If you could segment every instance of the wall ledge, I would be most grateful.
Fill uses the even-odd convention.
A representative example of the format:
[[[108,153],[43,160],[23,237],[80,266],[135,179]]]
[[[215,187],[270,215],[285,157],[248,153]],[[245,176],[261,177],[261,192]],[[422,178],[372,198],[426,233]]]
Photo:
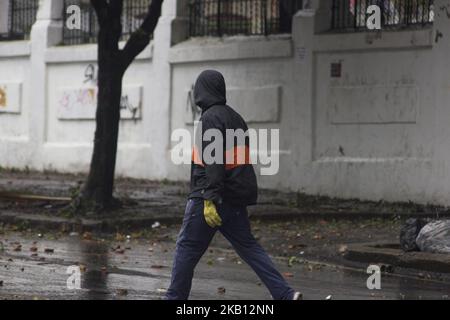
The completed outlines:
[[[90,62],[97,61],[97,44],[86,44],[82,45],[64,46],[59,46],[51,47],[46,50],[44,59],[46,63],[60,63],[83,62]],[[152,59],[153,55],[153,42],[151,42],[141,54],[139,54],[136,60],[148,60]],[[120,47],[124,46],[125,42],[121,42]]]
[[[292,46],[292,40],[290,35],[279,35],[275,36],[242,36],[219,38],[212,37],[204,38],[192,38],[171,48],[169,54],[169,62],[172,64],[177,64],[212,61],[223,61],[249,59],[280,58],[291,57],[293,53]]]
[[[1,41],[0,44],[0,58],[21,57],[26,57],[31,55],[31,45],[30,41]]]
[[[314,37],[314,51],[319,52],[332,52],[345,51],[368,50],[388,50],[422,48],[432,48],[433,44],[433,28],[420,29],[395,31],[367,32],[341,33],[328,33],[316,34]]]
[[[421,163],[431,163],[433,159],[429,158],[407,157],[398,157],[376,158],[352,157],[322,157],[313,161],[313,163],[318,164],[401,164],[406,162]]]

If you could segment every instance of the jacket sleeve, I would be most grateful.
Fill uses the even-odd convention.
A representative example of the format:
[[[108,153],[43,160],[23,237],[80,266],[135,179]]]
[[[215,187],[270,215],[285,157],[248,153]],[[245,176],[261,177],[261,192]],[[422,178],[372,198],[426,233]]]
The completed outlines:
[[[222,198],[224,187],[226,171],[225,172],[224,138],[225,138],[220,123],[209,117],[202,120],[202,126],[203,138],[206,131],[212,129],[221,133],[221,140],[217,141],[213,138],[209,141],[202,140],[202,153],[204,162],[207,181],[207,185],[203,192],[203,198],[206,200],[210,200],[216,204],[221,204],[223,200]],[[211,150],[215,150],[212,154],[217,161],[212,162],[205,159],[211,152]],[[205,149],[208,151],[205,153]]]

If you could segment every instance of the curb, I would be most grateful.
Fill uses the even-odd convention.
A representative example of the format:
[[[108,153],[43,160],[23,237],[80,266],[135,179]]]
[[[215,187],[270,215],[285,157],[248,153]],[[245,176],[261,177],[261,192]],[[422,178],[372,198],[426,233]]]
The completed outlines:
[[[399,244],[385,243],[367,243],[363,244],[349,245],[346,253],[344,257],[348,260],[358,262],[382,264],[387,265],[391,265],[396,267],[414,269],[431,272],[442,273],[450,273],[450,255],[429,253],[425,252],[405,252],[399,248]]]
[[[87,231],[92,232],[112,232],[128,230],[133,230],[150,227],[156,222],[157,222],[167,225],[171,225],[181,223],[183,217],[165,216],[157,216],[153,215],[148,217],[138,218],[106,218],[102,219],[78,218],[74,218],[52,217],[44,215],[5,213],[0,214],[0,222],[5,224],[18,225],[28,228],[34,228],[43,230],[64,231],[69,232],[74,231],[79,232],[83,232]]]
[[[180,224],[183,219],[182,208],[179,215],[174,212],[167,212],[163,214],[159,214],[149,213],[148,216],[128,217],[121,217],[111,218],[106,215],[102,217],[91,217],[68,218],[57,216],[53,216],[38,214],[25,214],[14,212],[6,212],[0,213],[0,223],[16,225],[23,225],[24,227],[41,229],[46,230],[52,230],[75,231],[80,232],[84,231],[95,232],[112,232],[145,228],[149,228],[156,222],[166,225]],[[431,217],[431,214],[416,214],[404,213],[405,214],[374,213],[323,212],[318,213],[304,212],[295,209],[278,206],[266,206],[253,207],[249,209],[249,216],[251,220],[256,220],[268,222],[284,222],[304,220],[331,219],[341,219],[364,220],[376,218],[383,219],[391,219],[395,217]],[[450,214],[445,214],[441,216],[450,216]]]

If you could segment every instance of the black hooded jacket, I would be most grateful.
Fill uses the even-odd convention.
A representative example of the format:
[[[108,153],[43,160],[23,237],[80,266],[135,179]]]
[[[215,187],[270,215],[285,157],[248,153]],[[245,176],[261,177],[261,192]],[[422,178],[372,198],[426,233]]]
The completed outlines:
[[[220,72],[208,70],[201,73],[196,82],[194,89],[194,98],[196,103],[202,110],[202,115],[200,119],[201,131],[197,129],[192,159],[191,174],[191,190],[189,198],[201,198],[212,201],[217,205],[223,202],[245,206],[256,204],[257,198],[257,179],[250,158],[249,140],[247,135],[245,142],[241,139],[233,138],[231,142],[226,143],[227,129],[239,130],[248,133],[247,125],[241,116],[226,104],[226,87],[224,78]],[[211,147],[214,142],[218,145],[220,140],[215,142],[215,138],[207,139],[203,136],[210,128],[216,133],[221,133],[222,137],[221,152],[211,151]],[[215,161],[207,160],[207,151],[216,159],[222,159],[222,161]]]

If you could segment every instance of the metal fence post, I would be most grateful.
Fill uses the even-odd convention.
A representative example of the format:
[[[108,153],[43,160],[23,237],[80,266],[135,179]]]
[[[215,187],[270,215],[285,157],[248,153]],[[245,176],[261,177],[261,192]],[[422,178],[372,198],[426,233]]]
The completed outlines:
[[[336,0],[332,0],[332,6],[331,21],[332,19],[331,24],[333,30],[336,26],[335,16],[336,8]]]
[[[10,0],[9,7],[9,21],[8,32],[8,36],[11,40],[13,38],[14,30],[14,13],[15,9],[14,6],[15,4],[14,0]]]
[[[263,0],[263,7],[262,5],[263,13],[264,30],[264,35],[267,36],[268,34],[267,16],[267,0]]]
[[[217,28],[218,36],[222,37],[221,22],[221,0],[218,0],[217,3]]]

